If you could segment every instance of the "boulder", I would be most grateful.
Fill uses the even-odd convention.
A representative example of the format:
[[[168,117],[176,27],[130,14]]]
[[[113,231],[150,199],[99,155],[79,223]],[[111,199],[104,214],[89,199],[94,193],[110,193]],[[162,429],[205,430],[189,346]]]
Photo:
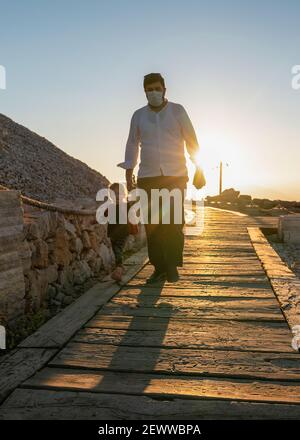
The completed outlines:
[[[102,241],[102,239],[95,233],[97,232],[92,231],[89,233],[89,237],[90,247],[97,253],[99,253],[100,245]]]
[[[44,240],[40,239],[36,239],[35,241],[34,239],[34,249],[35,249],[32,255],[32,266],[38,268],[46,268],[48,265],[48,245]]]
[[[74,298],[70,295],[64,295],[62,302],[64,306],[70,305],[74,300]]]
[[[88,249],[91,248],[91,243],[89,235],[87,231],[85,231],[87,230],[83,231],[82,237],[82,241],[84,249]]]
[[[68,266],[72,260],[72,255],[69,249],[69,241],[67,231],[62,227],[61,226],[56,229],[55,239],[53,243],[52,252],[52,262],[57,264],[61,266]]]
[[[76,261],[72,264],[73,276],[74,284],[78,284],[79,285],[84,283],[87,279],[91,277],[92,275],[91,269],[86,261]]]
[[[90,250],[85,251],[82,255],[83,260],[87,261],[89,263],[97,258],[97,253],[92,249],[88,249]]]
[[[58,281],[62,289],[66,292],[72,292],[74,280],[73,271],[71,267],[69,266],[67,266],[60,270],[58,274]]]
[[[221,201],[232,202],[236,202],[239,196],[240,192],[236,190],[233,189],[235,188],[228,188],[230,189],[226,189],[220,194],[219,198]]]
[[[242,207],[246,206],[251,204],[252,200],[252,197],[249,195],[240,195],[238,198],[238,205]]]
[[[47,296],[50,300],[55,298],[56,294],[57,294],[57,290],[56,290],[55,286],[51,285],[49,285],[47,291]]]
[[[48,285],[48,276],[46,268],[41,270],[32,270],[28,273],[28,277],[30,285],[29,290],[26,295],[26,300],[30,302],[30,310],[34,312],[38,311],[43,303],[47,299]]]
[[[98,275],[102,268],[102,266],[103,266],[101,257],[97,257],[90,261],[89,260],[89,265],[91,268],[91,269],[96,276],[97,273]]]
[[[80,255],[83,249],[83,244],[80,238],[78,237],[74,238],[73,237],[70,241],[70,250],[78,255]]]
[[[19,254],[22,261],[24,275],[28,273],[28,272],[31,268],[32,264],[32,251],[29,243],[26,239],[22,242],[22,246],[20,251]]]
[[[56,282],[58,278],[58,272],[57,265],[53,264],[46,268],[47,279],[49,284]]]
[[[76,228],[72,223],[65,219],[64,223],[64,227],[67,232],[71,235],[71,237],[76,239]]]

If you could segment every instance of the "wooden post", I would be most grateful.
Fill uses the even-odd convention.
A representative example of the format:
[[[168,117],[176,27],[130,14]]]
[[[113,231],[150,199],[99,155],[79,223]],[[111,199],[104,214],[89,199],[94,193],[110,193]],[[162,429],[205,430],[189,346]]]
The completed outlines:
[[[219,183],[219,195],[221,195],[222,191],[222,187],[223,175],[222,177],[223,171],[223,165],[221,160],[220,162],[220,168]]]

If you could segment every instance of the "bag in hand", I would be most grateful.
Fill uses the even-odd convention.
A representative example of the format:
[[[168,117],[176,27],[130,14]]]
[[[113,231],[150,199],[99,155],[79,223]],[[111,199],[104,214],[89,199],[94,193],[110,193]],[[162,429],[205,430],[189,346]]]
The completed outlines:
[[[204,187],[206,184],[206,180],[202,169],[198,167],[197,166],[194,176],[193,181],[193,185],[194,185],[196,189],[200,189]]]

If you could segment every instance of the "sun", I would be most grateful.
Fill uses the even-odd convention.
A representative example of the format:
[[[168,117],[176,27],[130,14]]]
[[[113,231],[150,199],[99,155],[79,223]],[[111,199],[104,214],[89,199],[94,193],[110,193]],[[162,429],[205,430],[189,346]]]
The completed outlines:
[[[223,169],[223,189],[231,187],[238,189],[247,187],[248,179],[246,171],[248,167],[246,162],[246,158],[243,155],[243,148],[236,139],[229,138],[225,133],[213,132],[215,133],[204,133],[203,136],[199,136],[200,148],[195,158],[197,166],[200,166],[203,170],[206,178],[207,184],[204,191],[208,195],[218,194],[219,190],[219,184],[220,164],[222,161]],[[195,169],[195,165],[189,159],[187,160],[189,177],[191,182]]]

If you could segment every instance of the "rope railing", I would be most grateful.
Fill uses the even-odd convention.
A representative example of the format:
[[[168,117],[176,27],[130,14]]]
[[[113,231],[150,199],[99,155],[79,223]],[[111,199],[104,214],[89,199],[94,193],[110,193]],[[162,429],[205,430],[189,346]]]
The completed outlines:
[[[41,202],[30,198],[21,194],[20,190],[20,197],[23,203],[23,204],[35,207],[39,209],[50,211],[58,212],[63,214],[74,215],[95,215],[96,211],[97,210],[78,210],[74,209],[64,208],[51,204],[45,202]],[[6,191],[13,190],[17,190],[15,189],[8,188],[0,184],[0,190],[4,190]]]

